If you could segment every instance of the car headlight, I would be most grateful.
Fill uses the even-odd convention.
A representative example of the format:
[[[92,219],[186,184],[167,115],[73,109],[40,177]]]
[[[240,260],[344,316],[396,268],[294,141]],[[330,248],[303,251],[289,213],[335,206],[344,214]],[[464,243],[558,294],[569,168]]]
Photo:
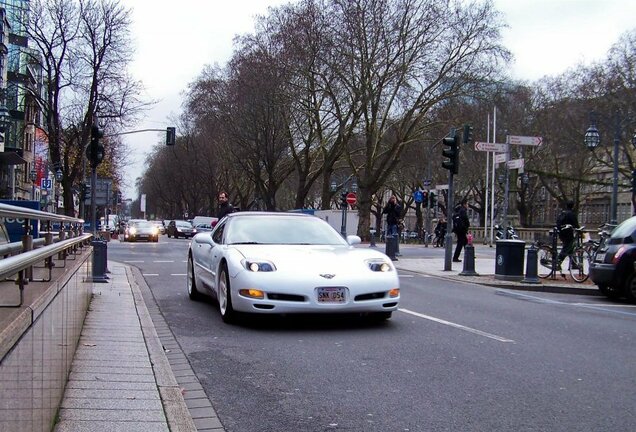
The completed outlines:
[[[386,260],[382,259],[374,259],[370,260],[367,260],[366,262],[370,270],[376,272],[387,272],[392,270],[391,266]]]
[[[157,235],[159,231],[157,227],[153,227],[151,230],[151,234],[153,235]]]
[[[130,228],[129,230],[129,234],[134,235],[136,234],[136,228],[132,227],[134,228]]]
[[[243,264],[246,269],[253,272],[271,272],[276,271],[276,267],[272,262],[265,260],[243,260]]]

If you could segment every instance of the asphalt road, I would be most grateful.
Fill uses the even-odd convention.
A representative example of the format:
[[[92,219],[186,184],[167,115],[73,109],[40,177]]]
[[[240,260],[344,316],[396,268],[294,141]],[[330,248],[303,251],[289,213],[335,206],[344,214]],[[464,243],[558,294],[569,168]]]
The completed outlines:
[[[253,319],[241,325],[229,326],[222,323],[214,301],[193,302],[188,299],[185,286],[187,240],[162,237],[159,243],[108,243],[108,258],[140,268],[165,318],[227,431],[564,431],[580,430],[627,431],[636,430],[636,413],[633,408],[636,397],[636,306],[596,297],[511,291],[446,280],[401,272],[402,301],[399,309],[387,323],[372,323],[357,319],[331,316]],[[403,259],[438,252],[414,248],[403,251]]]

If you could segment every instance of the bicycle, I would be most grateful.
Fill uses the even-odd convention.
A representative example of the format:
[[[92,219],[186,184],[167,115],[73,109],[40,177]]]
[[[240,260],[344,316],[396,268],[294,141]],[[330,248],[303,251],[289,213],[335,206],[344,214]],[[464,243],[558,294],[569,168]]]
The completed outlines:
[[[563,229],[574,229],[575,233],[575,241],[571,252],[567,255],[568,261],[568,270],[570,275],[573,280],[579,283],[585,282],[589,276],[589,271],[592,260],[589,250],[589,246],[583,244],[582,240],[584,227],[578,228],[574,228],[570,225],[566,225]],[[545,242],[537,241],[535,245],[538,249],[538,257],[539,261],[538,272],[538,277],[544,279],[550,277],[556,280],[556,272],[559,271],[564,280],[566,277],[558,260],[558,239],[559,227],[554,227],[549,233],[552,239],[551,245]]]
[[[599,240],[590,239],[582,245],[587,248],[593,263],[596,259],[597,255],[599,251],[604,249],[607,239],[610,239],[611,233],[617,225],[606,223],[598,227]]]

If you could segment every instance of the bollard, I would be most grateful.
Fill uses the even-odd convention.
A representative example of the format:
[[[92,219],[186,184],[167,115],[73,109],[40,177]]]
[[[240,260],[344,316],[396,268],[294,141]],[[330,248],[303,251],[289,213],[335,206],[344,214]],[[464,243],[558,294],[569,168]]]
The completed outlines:
[[[370,229],[370,247],[376,247],[375,236],[376,230],[374,229]]]
[[[397,248],[397,236],[393,236],[391,235],[386,237],[385,252],[385,253],[392,261],[396,261],[398,260],[396,256]]]
[[[538,276],[538,249],[533,245],[528,249],[527,256],[527,261],[525,278],[520,282],[536,284],[540,283]]]
[[[475,254],[474,247],[472,241],[464,247],[464,260],[463,271],[458,275],[465,276],[480,276],[475,270]]]
[[[104,283],[108,282],[108,276],[106,276],[107,256],[107,243],[104,241],[97,240],[90,242],[93,247],[92,270],[92,282]]]

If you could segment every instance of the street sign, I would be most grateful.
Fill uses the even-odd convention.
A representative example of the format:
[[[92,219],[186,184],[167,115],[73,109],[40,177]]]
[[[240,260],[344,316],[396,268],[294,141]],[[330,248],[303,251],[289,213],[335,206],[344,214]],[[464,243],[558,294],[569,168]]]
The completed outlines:
[[[423,185],[426,186],[430,186],[431,184],[431,180],[429,179],[424,179],[423,181]]]
[[[449,188],[448,184],[444,184],[440,185],[436,185],[435,188],[437,190],[445,190],[449,189]]]
[[[52,180],[48,178],[42,178],[41,181],[41,186],[40,184],[41,189],[48,189],[52,188]]]
[[[508,161],[507,165],[509,169],[523,169],[524,167],[524,160],[522,157],[521,159],[517,159]]]
[[[422,203],[423,201],[423,192],[418,190],[413,193],[414,201],[417,203]]]
[[[475,150],[479,151],[500,152],[506,152],[507,150],[507,144],[503,143],[493,143],[479,142],[475,142],[474,145]]]
[[[495,154],[494,162],[496,163],[496,164],[505,162],[506,160],[506,154],[504,153],[500,153],[502,154]]]
[[[357,201],[357,198],[355,193],[351,192],[347,194],[346,198],[346,202],[350,205],[355,205]]]
[[[507,143],[514,145],[521,145],[540,146],[542,143],[542,137],[522,136],[513,136],[507,135]]]

